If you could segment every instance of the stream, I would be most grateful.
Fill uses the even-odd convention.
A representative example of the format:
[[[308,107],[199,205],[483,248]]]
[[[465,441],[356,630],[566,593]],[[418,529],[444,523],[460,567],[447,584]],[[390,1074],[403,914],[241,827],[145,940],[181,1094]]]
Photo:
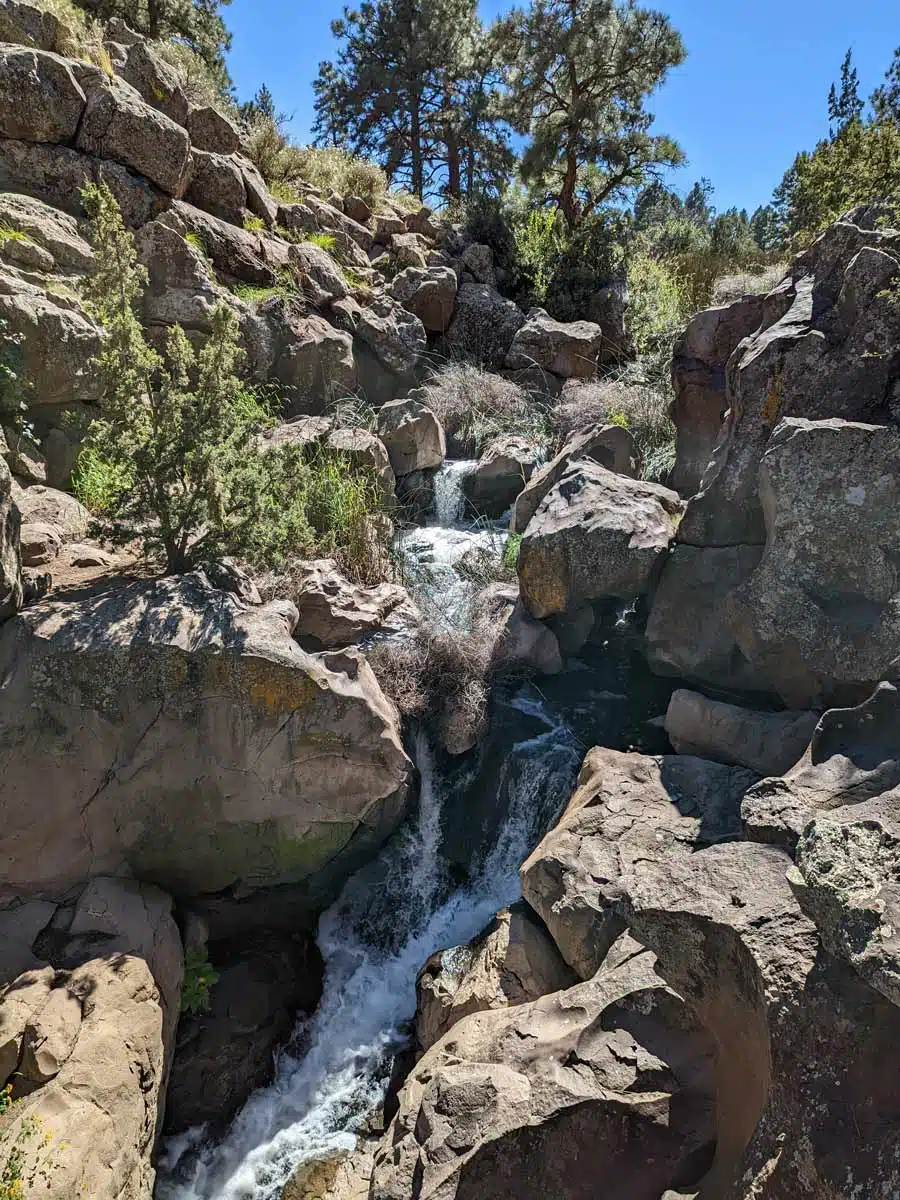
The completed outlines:
[[[379,1110],[388,1088],[394,1054],[406,1046],[415,1009],[415,977],[432,952],[456,946],[474,937],[502,907],[519,898],[519,866],[556,819],[570,795],[587,746],[599,741],[625,746],[635,721],[644,721],[645,711],[635,715],[627,657],[600,646],[593,661],[580,661],[556,679],[512,686],[497,696],[492,731],[473,762],[438,761],[421,733],[411,750],[422,780],[417,811],[370,863],[349,880],[337,902],[319,919],[318,942],[325,964],[323,991],[316,1013],[298,1023],[293,1039],[278,1059],[275,1082],[253,1094],[219,1143],[205,1141],[202,1128],[167,1141],[159,1165],[156,1200],[277,1200],[299,1164],[356,1146],[356,1135]],[[459,484],[470,464],[451,463],[437,476],[435,523],[402,533],[401,553],[429,567],[415,600],[441,609],[446,624],[460,626],[474,587],[457,576],[452,565],[471,548],[505,535],[492,529],[464,527]]]

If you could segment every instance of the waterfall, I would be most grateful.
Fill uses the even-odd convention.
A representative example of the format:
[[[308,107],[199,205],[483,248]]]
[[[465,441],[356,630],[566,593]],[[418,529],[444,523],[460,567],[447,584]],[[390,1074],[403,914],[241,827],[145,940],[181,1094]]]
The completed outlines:
[[[447,460],[436,475],[434,480],[435,492],[435,512],[436,524],[441,527],[450,528],[458,524],[464,516],[465,500],[462,488],[463,479],[473,471],[478,463],[474,460]]]
[[[470,940],[501,907],[519,897],[518,868],[568,798],[581,761],[582,749],[567,727],[545,714],[546,731],[511,747],[500,792],[508,801],[506,819],[495,841],[474,865],[470,884],[451,891],[441,855],[442,786],[423,735],[416,738],[415,755],[422,782],[417,819],[386,846],[378,860],[350,879],[337,903],[321,918],[318,941],[327,967],[322,996],[317,1012],[298,1029],[297,1047],[281,1054],[274,1084],[253,1094],[221,1143],[203,1146],[200,1133],[172,1142],[161,1164],[157,1200],[277,1200],[298,1164],[355,1144],[355,1133],[378,1108],[386,1092],[393,1053],[406,1042],[405,1027],[415,1011],[415,975],[432,952]]]

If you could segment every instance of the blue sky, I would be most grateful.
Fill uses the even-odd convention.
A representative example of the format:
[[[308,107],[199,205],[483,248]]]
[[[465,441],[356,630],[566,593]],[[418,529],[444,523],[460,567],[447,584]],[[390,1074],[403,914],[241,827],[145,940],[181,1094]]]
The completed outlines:
[[[798,149],[811,148],[827,129],[826,95],[848,46],[852,46],[865,95],[879,83],[900,38],[900,6],[893,0],[718,0],[673,0],[657,4],[668,12],[687,43],[689,58],[651,103],[659,129],[679,139],[690,161],[673,180],[685,192],[695,178],[707,175],[716,187],[715,204],[721,210],[734,205],[751,209],[767,201]],[[229,64],[241,99],[249,98],[263,80],[270,87],[280,108],[292,114],[291,131],[296,140],[308,140],[313,114],[312,84],[320,60],[334,55],[329,22],[341,13],[341,0],[234,0],[225,15],[235,41]],[[482,16],[487,20],[509,7],[509,0],[481,0]]]

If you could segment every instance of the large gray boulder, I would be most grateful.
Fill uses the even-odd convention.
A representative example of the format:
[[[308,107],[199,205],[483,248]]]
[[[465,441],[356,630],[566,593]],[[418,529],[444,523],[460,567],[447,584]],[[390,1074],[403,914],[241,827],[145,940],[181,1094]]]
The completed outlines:
[[[840,687],[870,684],[900,674],[900,581],[896,575],[900,551],[900,526],[895,518],[900,502],[900,428],[829,420],[784,419],[769,440],[759,471],[759,491],[766,522],[767,542],[758,569],[727,599],[727,622],[744,654],[772,683],[790,704],[816,704]]]
[[[56,54],[9,45],[0,45],[0,137],[35,142],[67,143],[74,139],[86,105],[86,97],[68,62]]]
[[[447,328],[453,315],[457,291],[457,276],[450,267],[433,267],[419,268],[412,265],[396,275],[390,285],[391,296],[420,319],[427,332],[443,333]]]
[[[387,449],[394,475],[399,478],[415,472],[434,469],[442,465],[446,454],[446,444],[443,428],[434,413],[418,400],[409,398],[388,403],[379,410],[377,418],[377,434]]]
[[[219,110],[210,105],[192,107],[185,121],[192,145],[200,150],[227,156],[239,151],[241,144],[240,131],[232,120]]]
[[[715,1136],[711,1074],[713,1046],[683,1002],[654,975],[651,955],[637,954],[588,983],[515,1007],[474,1013],[459,1022],[420,1059],[399,1096],[399,1111],[376,1153],[370,1200],[495,1200],[540,1196],[589,1200],[601,1195],[643,1200],[659,1197],[677,1182],[694,1183]]]
[[[532,439],[514,434],[503,434],[491,439],[484,448],[474,469],[463,477],[462,490],[470,506],[479,515],[497,520],[512,506],[534,473],[542,456],[540,450]]]
[[[530,616],[521,601],[517,584],[494,583],[478,592],[472,603],[472,628],[491,640],[490,669],[495,672],[529,672],[541,675],[553,675],[561,673],[564,667],[559,641],[553,631],[545,624]]]
[[[22,399],[30,409],[98,400],[102,391],[99,374],[92,361],[101,349],[101,333],[78,302],[65,296],[57,296],[21,279],[10,276],[0,288],[0,316],[5,320],[8,333],[20,337],[17,353],[23,385]]]
[[[510,528],[513,532],[523,533],[546,495],[557,484],[572,462],[582,458],[593,460],[614,473],[637,477],[639,473],[639,455],[632,435],[627,428],[617,425],[605,425],[594,431],[571,436],[557,455],[534,472],[516,499]]]
[[[277,315],[277,328],[280,345],[274,369],[274,376],[291,391],[290,414],[321,412],[330,400],[353,392],[357,379],[357,368],[353,350],[353,339],[346,333],[334,328],[323,318],[315,314],[307,315],[293,306]]]
[[[175,69],[156,54],[144,39],[138,38],[126,50],[124,63],[118,67],[117,73],[138,92],[150,106],[157,109],[180,125],[184,125],[188,117],[189,104]]]
[[[445,350],[451,358],[465,358],[481,363],[487,370],[498,370],[502,367],[517,332],[525,322],[525,315],[512,301],[506,300],[488,284],[463,282],[457,294],[455,313],[444,339]]]
[[[41,50],[55,50],[60,36],[66,28],[58,16],[48,9],[44,9],[23,0],[7,0],[0,11],[0,41]]]
[[[417,1000],[416,1033],[419,1046],[426,1051],[463,1018],[473,1013],[517,1006],[574,986],[579,980],[563,960],[541,921],[525,903],[520,901],[499,913],[481,934],[467,945],[435,953],[420,971],[416,981]]]
[[[300,563],[292,574],[291,597],[300,614],[294,637],[311,639],[320,648],[331,649],[349,646],[376,634],[400,633],[416,623],[418,615],[404,587],[386,582],[368,587],[351,583],[332,560],[323,559]]]
[[[357,337],[373,352],[380,365],[399,376],[412,374],[427,345],[425,330],[420,319],[384,294],[372,300],[360,313],[356,329]]]
[[[526,369],[535,365],[563,378],[589,378],[596,374],[598,357],[602,335],[600,326],[588,321],[566,322],[555,321],[544,309],[534,308],[528,312],[525,323],[517,330],[504,364],[510,370]]]
[[[699,491],[702,478],[717,441],[728,404],[725,385],[725,367],[730,357],[744,338],[754,333],[763,325],[772,323],[783,315],[790,303],[788,289],[777,289],[773,296],[747,295],[729,304],[704,310],[693,317],[673,347],[672,378],[674,393],[671,415],[676,428],[676,461],[668,483],[686,497]]]
[[[741,828],[741,799],[758,777],[752,772],[688,756],[652,756],[595,748],[587,754],[575,791],[561,819],[521,867],[522,895],[542,918],[567,963],[584,980],[590,979],[603,963],[611,946],[626,928],[618,907],[624,877],[650,852],[659,857],[690,855],[696,848],[738,836]]]
[[[233,159],[221,155],[192,149],[193,169],[190,182],[185,194],[186,201],[234,225],[241,226],[247,202],[247,195],[243,175]]]
[[[90,244],[82,237],[76,219],[32,196],[10,192],[0,194],[0,223],[25,235],[50,255],[53,267],[65,272],[88,273],[93,269],[94,255]]]
[[[113,160],[145,177],[168,195],[180,197],[187,186],[191,161],[189,137],[185,129],[163,113],[147,104],[133,87],[114,76],[110,80],[99,71],[88,73],[82,73],[89,100],[77,133],[77,148],[94,156]]]
[[[524,603],[533,616],[543,618],[582,607],[587,602],[609,598],[630,599],[646,591],[654,569],[674,537],[682,507],[678,495],[664,487],[618,475],[587,459],[571,463],[557,484],[546,495],[523,535],[518,562],[519,580]]]
[[[898,375],[896,348],[900,331],[900,307],[893,300],[892,289],[900,273],[900,233],[884,220],[891,214],[875,207],[858,209],[830,227],[792,266],[778,303],[787,308],[782,317],[747,339],[728,362],[726,377],[728,416],[699,493],[689,504],[678,539],[696,545],[762,544],[765,540],[764,509],[757,491],[759,465],[774,428],[785,418],[838,419],[881,424],[891,419],[892,386]]]
[[[183,900],[229,889],[246,894],[256,888],[293,883],[319,901],[393,829],[405,810],[410,764],[402,749],[396,717],[365,662],[351,656],[311,657],[290,638],[297,611],[291,604],[247,607],[197,574],[103,589],[87,598],[47,600],[22,612],[0,630],[0,652],[6,684],[0,704],[2,902],[18,896],[56,896],[93,874],[130,874],[159,884]]]
[[[764,712],[710,699],[702,694],[685,689],[678,689],[673,693],[666,713],[665,728],[672,745],[679,754],[694,755],[727,764],[746,767],[761,775],[772,776],[784,774],[797,764],[808,748],[819,719],[818,713],[805,711]]]
[[[69,147],[11,139],[0,139],[0,187],[36,196],[53,206],[78,217],[84,217],[80,193],[85,184],[103,179],[109,186],[119,204],[125,224],[131,228],[137,228],[163,211],[169,205],[169,198],[146,179],[132,172],[118,162],[97,158]]]
[[[12,498],[13,481],[5,460],[0,467],[0,621],[8,618],[21,606],[23,597],[20,537],[21,515]]]

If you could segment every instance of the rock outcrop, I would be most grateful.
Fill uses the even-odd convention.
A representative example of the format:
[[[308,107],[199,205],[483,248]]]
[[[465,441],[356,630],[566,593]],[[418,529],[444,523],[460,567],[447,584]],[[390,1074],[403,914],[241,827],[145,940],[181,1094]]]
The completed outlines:
[[[677,494],[661,486],[617,475],[589,459],[571,462],[556,485],[546,494],[524,532],[520,549],[518,567],[522,597],[528,611],[540,618],[575,610],[588,602],[606,598],[630,599],[646,591],[654,570],[674,536],[683,506]]]
[[[405,810],[410,770],[393,713],[365,662],[348,655],[313,657],[300,650],[290,635],[298,614],[292,605],[246,606],[197,575],[110,588],[84,599],[46,600],[7,622],[0,633],[0,653],[6,685],[0,710],[0,753],[4,766],[0,795],[3,898],[58,895],[91,875],[128,873],[159,884],[182,900],[231,889],[244,894],[262,887],[293,883],[316,904],[393,829]],[[21,805],[21,795],[41,795],[39,809]]]
[[[60,905],[38,901],[0,910],[0,1088],[10,1080],[14,1105],[0,1116],[4,1145],[16,1143],[23,1154],[19,1172],[27,1180],[34,1169],[49,1200],[65,1200],[82,1193],[108,1200],[151,1195],[156,1137],[160,1132],[182,984],[182,951],[168,896],[152,887],[127,880],[95,878],[70,902]]]

